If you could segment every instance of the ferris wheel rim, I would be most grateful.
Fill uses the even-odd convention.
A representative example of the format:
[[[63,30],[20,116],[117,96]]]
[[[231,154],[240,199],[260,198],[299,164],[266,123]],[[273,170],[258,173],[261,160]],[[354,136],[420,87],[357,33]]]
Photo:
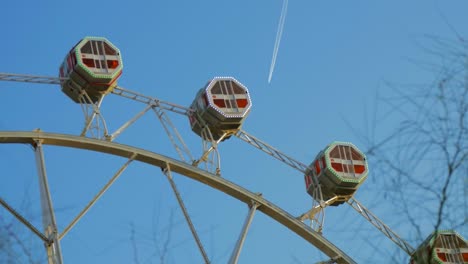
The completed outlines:
[[[179,174],[197,181],[210,187],[218,190],[248,205],[254,203],[258,203],[258,210],[262,212],[280,224],[286,227],[304,239],[331,258],[336,259],[338,263],[356,263],[353,259],[321,235],[287,212],[261,196],[223,178],[183,162],[157,153],[127,145],[101,140],[73,135],[43,132],[44,131],[0,131],[0,144],[34,144],[38,141],[45,145],[49,145],[88,150],[127,158],[135,155],[134,160],[154,166],[163,168],[167,165],[170,165],[172,171]]]

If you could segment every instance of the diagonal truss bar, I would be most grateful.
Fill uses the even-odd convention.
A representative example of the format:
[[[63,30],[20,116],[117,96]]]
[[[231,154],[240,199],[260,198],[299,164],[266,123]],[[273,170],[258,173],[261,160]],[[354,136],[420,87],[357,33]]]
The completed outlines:
[[[257,208],[258,208],[259,204],[253,201],[251,206],[250,204],[250,207],[249,212],[245,221],[241,232],[238,240],[228,263],[231,264],[237,264],[247,233],[249,229],[255,213]]]
[[[324,209],[331,204],[340,199],[340,197],[338,196],[334,196],[328,200],[318,204],[314,206],[308,211],[297,217],[300,221],[304,222],[306,220],[310,220],[310,226],[315,230],[320,233],[322,233],[324,220]]]
[[[127,161],[114,175],[107,183],[95,196],[86,206],[72,221],[64,230],[59,236],[59,240],[61,240],[73,227],[89,210],[97,201],[110,187],[119,177],[125,170],[129,165],[135,158],[138,155],[134,153],[132,155]]]
[[[192,155],[189,149],[185,143],[177,129],[173,124],[169,117],[163,109],[157,106],[153,106],[153,110],[163,126],[163,127],[171,142],[174,147],[179,155],[182,161],[187,162],[193,162],[194,160]]]
[[[308,166],[307,166],[291,157],[285,154],[257,138],[253,136],[242,130],[239,130],[235,135],[242,140],[257,148],[279,160],[288,165],[302,172],[302,173],[306,173]]]
[[[33,83],[52,84],[60,84],[62,80],[63,81],[67,80],[69,78],[62,78],[46,76],[42,76],[30,75],[23,74],[1,73],[0,71],[0,81],[4,81],[23,82]]]
[[[19,213],[8,204],[4,199],[0,198],[0,204],[14,216],[18,220],[28,228],[47,244],[49,244],[52,242],[41,232],[31,223]]]
[[[152,108],[152,104],[151,106],[150,104],[146,107],[131,119],[129,120],[124,124],[108,137],[108,141],[112,141],[118,136],[126,129],[140,118]]]
[[[214,139],[209,127],[206,122],[203,118],[199,117],[195,122],[199,124],[202,129],[201,130],[200,136],[202,140],[203,152],[200,158],[192,162],[192,166],[198,166],[201,162],[205,162],[205,168],[206,170],[214,173],[219,176],[221,175],[221,167],[220,156],[217,147],[219,143],[226,138],[227,134],[228,133],[224,133],[216,142]],[[200,113],[196,113],[197,117]]]
[[[201,241],[192,222],[181,196],[173,179],[171,171],[170,166],[167,162],[166,166],[163,170],[163,172],[169,181],[173,191],[176,196],[177,200],[187,222],[189,226],[191,232],[195,240],[204,260],[206,264],[210,264],[210,261]]]
[[[414,251],[414,248],[394,232],[371,212],[353,197],[346,202],[352,207],[386,236],[389,238],[409,255],[411,256]]]
[[[210,147],[205,150],[204,151],[201,157],[193,162],[192,165],[197,166],[201,163],[199,162],[207,161],[208,157],[212,151],[217,151],[217,147],[221,141],[223,141],[227,135],[227,133],[225,133],[217,140],[216,141],[212,139],[212,137],[211,133],[207,127],[205,126],[208,136],[206,137],[211,139],[209,140],[205,139],[201,139],[203,140],[207,143],[211,145]],[[205,130],[202,132],[203,133]]]
[[[337,196],[335,196],[326,201],[321,204],[319,204],[311,209],[305,213],[304,213],[298,217],[297,218],[302,221],[304,221],[307,219],[313,219],[313,216],[321,210],[338,200],[340,198]]]

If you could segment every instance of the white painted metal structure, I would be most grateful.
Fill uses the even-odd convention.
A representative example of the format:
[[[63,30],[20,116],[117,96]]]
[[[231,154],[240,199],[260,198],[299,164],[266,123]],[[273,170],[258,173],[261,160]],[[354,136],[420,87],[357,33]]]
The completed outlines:
[[[314,204],[311,210],[298,217],[294,217],[265,199],[220,177],[220,162],[208,171],[197,168],[199,164],[208,163],[208,155],[215,152],[220,140],[211,142],[211,146],[204,149],[204,153],[200,159],[194,159],[188,147],[166,113],[170,111],[187,117],[193,114],[193,109],[182,106],[137,93],[118,86],[113,89],[111,93],[144,104],[143,109],[113,132],[109,132],[106,127],[96,127],[95,133],[88,133],[93,126],[89,125],[99,117],[105,125],[104,117],[99,113],[99,105],[93,108],[91,112],[85,112],[85,126],[80,136],[62,135],[37,132],[0,132],[0,143],[21,143],[36,144],[33,142],[91,150],[129,158],[129,160],[109,182],[68,226],[56,236],[49,236],[40,232],[3,200],[0,200],[2,205],[57,252],[56,258],[60,257],[59,248],[59,241],[78,221],[112,184],[130,162],[134,160],[157,166],[163,169],[172,187],[199,249],[207,264],[209,261],[181,197],[175,184],[172,180],[171,171],[189,177],[221,191],[249,205],[249,213],[236,247],[233,251],[231,259],[232,263],[236,263],[242,244],[255,211],[259,210],[299,235],[330,257],[335,263],[355,263],[352,259],[322,236],[321,232],[323,224],[323,209],[327,206],[334,203],[339,196],[323,201],[320,185],[316,178],[312,178]],[[144,150],[118,144],[111,142],[141,117],[150,111],[154,112],[160,121],[172,144],[180,157],[179,161]],[[301,172],[301,176],[311,169],[307,166],[241,129],[233,135],[286,164]],[[346,200],[352,207],[406,252],[410,254],[414,251],[412,247],[402,239],[360,203],[352,197]],[[65,80],[60,78],[4,73],[0,73],[0,80],[50,84],[59,84]],[[310,221],[311,227],[303,223],[306,219]],[[48,221],[48,226],[54,227],[53,221]],[[61,263],[56,260],[48,263]]]
[[[256,193],[251,192],[219,176],[197,168],[189,164],[149,151],[107,141],[78,136],[59,134],[54,134],[37,131],[33,132],[13,131],[7,132],[0,132],[0,144],[10,143],[27,144],[35,145],[38,140],[44,145],[51,145],[76,148],[90,150],[128,158],[128,162],[124,164],[122,168],[96,196],[82,212],[85,212],[91,206],[122,172],[131,161],[138,161],[162,168],[169,171],[183,175],[219,190],[247,204],[251,207],[247,222],[250,222],[253,210],[259,210],[297,234],[313,245],[331,258],[335,258],[337,263],[355,263],[352,259],[317,232],[313,230],[296,218]],[[65,230],[57,234],[60,241],[69,230],[84,214],[80,213]],[[38,236],[44,239],[46,237],[42,232],[38,232]],[[236,247],[233,255],[238,254],[239,247]],[[32,227],[27,221],[21,221]],[[22,217],[16,213],[20,221]],[[51,263],[61,263],[59,262],[48,262]]]
[[[94,109],[92,113],[85,113],[85,126],[77,141],[72,141],[57,144],[56,139],[50,141],[40,136],[42,144],[54,144],[88,149],[89,144],[88,140],[93,139],[107,146],[97,149],[93,148],[89,150],[97,150],[116,155],[122,155],[122,151],[114,150],[108,152],[113,145],[112,141],[145,114],[152,110],[160,121],[172,144],[179,155],[180,161],[168,161],[165,157],[163,162],[150,163],[163,169],[171,185],[200,251],[206,263],[210,263],[206,254],[181,197],[171,176],[171,171],[190,177],[194,177],[201,182],[226,193],[240,200],[249,206],[249,213],[243,230],[239,237],[237,245],[233,251],[231,261],[236,263],[255,211],[259,210],[263,212],[302,237],[317,248],[333,259],[337,259],[337,263],[355,263],[351,258],[328,241],[318,233],[293,216],[285,212],[270,202],[255,194],[249,192],[239,186],[233,189],[232,184],[219,176],[219,165],[213,169],[214,174],[195,168],[200,164],[207,162],[206,157],[211,153],[215,152],[218,142],[212,142],[211,147],[205,149],[205,152],[200,159],[195,160],[178,131],[171,121],[166,112],[169,111],[186,117],[193,113],[192,109],[151,97],[118,86],[113,89],[111,93],[144,104],[143,109],[113,132],[101,127],[94,133],[89,133],[91,123],[97,118],[102,118],[104,123],[104,116],[100,115],[99,108]],[[59,246],[60,241],[78,222],[121,174],[129,163],[144,156],[134,151],[123,154],[129,159],[122,167],[88,204],[68,225],[61,233],[57,233],[58,239],[55,245]],[[234,135],[256,146],[262,146],[262,150],[294,167],[305,171],[307,167],[256,138],[243,131],[239,131]],[[65,79],[42,76],[38,76],[4,73],[0,73],[0,80],[49,84],[60,84]],[[1,204],[44,241],[52,245],[52,240],[47,237],[33,226],[5,202],[1,199]],[[17,139],[9,139],[1,135],[0,143],[15,142],[22,133],[16,132],[10,135]],[[209,175],[214,177],[200,177],[200,170],[203,176]],[[211,183],[212,178],[216,179],[216,184]],[[180,167],[181,161],[184,166]],[[147,156],[143,161],[147,161]]]

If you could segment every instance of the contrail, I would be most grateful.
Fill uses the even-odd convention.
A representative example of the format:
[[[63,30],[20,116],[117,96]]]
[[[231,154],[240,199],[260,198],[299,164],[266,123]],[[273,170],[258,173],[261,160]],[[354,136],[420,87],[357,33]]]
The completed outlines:
[[[284,0],[280,17],[277,33],[274,46],[272,59],[270,69],[268,80],[268,83],[270,83],[274,69],[281,39],[282,34],[285,22],[286,14],[287,12],[288,0]]]

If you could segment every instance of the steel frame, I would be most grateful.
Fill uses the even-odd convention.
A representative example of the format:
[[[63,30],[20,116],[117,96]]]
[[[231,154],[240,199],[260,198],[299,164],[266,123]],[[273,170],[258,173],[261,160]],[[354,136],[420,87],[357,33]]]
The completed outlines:
[[[197,168],[191,165],[156,153],[140,149],[107,141],[90,138],[68,135],[47,133],[39,131],[30,132],[16,131],[0,131],[0,144],[5,143],[24,143],[34,145],[38,140],[44,145],[50,145],[70,147],[105,153],[128,158],[134,156],[134,160],[162,168],[170,166],[171,171],[185,176],[221,191],[247,204],[251,204],[254,202],[259,205],[257,209],[297,234],[331,258],[336,259],[338,263],[355,263],[351,258],[321,235],[285,211],[264,198],[260,195],[253,193],[223,178]]]
[[[171,111],[178,114],[188,116],[193,110],[179,105],[167,102],[132,91],[126,89],[121,87],[116,87],[111,93],[148,105],[144,110],[131,119],[115,132],[108,136],[106,124],[99,110],[100,102],[96,105],[93,104],[91,110],[86,109],[85,113],[86,121],[82,136],[86,134],[96,116],[101,117],[104,128],[104,135],[107,140],[111,141],[123,131],[151,108],[153,108],[181,159],[186,162],[189,161],[192,165],[197,166],[204,161],[207,165],[211,164],[216,175],[220,176],[220,158],[217,150],[217,146],[222,139],[218,141],[213,141],[208,130],[207,136],[202,139],[203,143],[203,153],[200,159],[194,160],[179,133],[166,114],[165,110]],[[389,238],[407,253],[411,255],[414,250],[411,246],[394,232],[353,197],[335,197],[340,200],[345,201],[380,231]],[[242,130],[239,130],[233,135],[297,170],[304,174],[309,170],[308,166],[283,153],[275,148]],[[320,233],[323,227],[324,219],[324,208],[330,204],[330,201],[323,201],[321,188],[317,178],[313,177],[314,192],[312,209],[297,218],[302,221],[310,219],[312,228]],[[5,73],[0,73],[0,81],[10,81],[36,83],[51,84],[59,84],[67,79],[52,77]],[[167,162],[159,167],[173,166]],[[329,255],[332,259],[337,256]],[[88,112],[92,113],[90,118]],[[86,92],[83,97],[86,98]]]

